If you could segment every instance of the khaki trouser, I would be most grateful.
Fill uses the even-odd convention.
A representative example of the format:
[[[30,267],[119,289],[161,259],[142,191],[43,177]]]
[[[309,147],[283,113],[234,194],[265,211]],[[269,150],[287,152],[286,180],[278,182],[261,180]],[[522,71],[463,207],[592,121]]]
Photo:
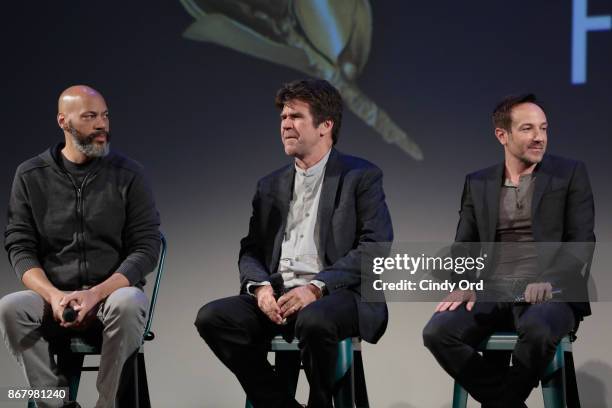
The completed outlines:
[[[28,385],[30,388],[64,387],[68,386],[66,377],[60,372],[50,350],[50,340],[53,332],[67,334],[72,330],[62,328],[54,322],[50,306],[35,291],[28,290],[12,293],[0,299],[0,331],[9,350],[23,368]],[[120,377],[125,361],[140,347],[146,321],[148,301],[142,290],[134,287],[124,287],[113,292],[97,309],[97,318],[102,324],[102,343],[99,370],[96,384],[99,394],[96,408],[114,407]],[[63,402],[55,399],[53,403],[38,401],[38,407],[61,407]]]

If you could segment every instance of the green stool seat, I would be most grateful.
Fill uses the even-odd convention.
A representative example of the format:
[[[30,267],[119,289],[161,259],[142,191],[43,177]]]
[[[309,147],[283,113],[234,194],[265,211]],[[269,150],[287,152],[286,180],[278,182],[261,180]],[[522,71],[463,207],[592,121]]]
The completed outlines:
[[[580,408],[572,351],[572,343],[575,338],[572,333],[568,336],[565,336],[559,344],[552,360],[547,367],[541,383],[545,408],[566,408],[564,407],[576,408]],[[484,341],[478,348],[479,351],[491,350],[513,352],[519,336],[515,333],[505,333],[499,332],[494,334]],[[466,408],[467,405],[468,393],[459,383],[454,382],[454,390],[452,408]]]
[[[361,343],[359,338],[348,338],[338,343],[338,354],[335,374],[337,386],[333,398],[335,408],[369,408],[361,351]],[[290,395],[295,395],[301,366],[300,352],[297,338],[289,343],[280,336],[271,339],[269,351],[275,353],[275,370],[279,373],[280,377],[286,380],[285,386]],[[247,399],[245,408],[253,408],[252,404]]]

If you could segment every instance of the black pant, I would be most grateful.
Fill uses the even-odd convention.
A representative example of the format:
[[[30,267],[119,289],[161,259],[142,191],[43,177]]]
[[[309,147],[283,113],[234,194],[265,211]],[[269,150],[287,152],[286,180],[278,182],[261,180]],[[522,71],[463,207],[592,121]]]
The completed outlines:
[[[282,333],[284,337],[295,335],[299,342],[304,367],[310,386],[310,391],[308,404],[309,408],[331,408],[338,347],[338,342],[348,337],[358,336],[358,313],[353,294],[347,290],[340,290],[315,301],[303,309],[286,325],[276,325],[259,309],[255,297],[248,295],[234,296],[213,301],[202,307],[198,313],[195,324],[201,336],[216,355],[236,376],[254,407],[271,408],[299,407],[293,396],[287,395],[287,391],[278,385],[283,383],[277,376],[267,359],[268,342],[275,336]]]
[[[545,369],[554,356],[558,344],[575,326],[576,319],[573,311],[567,303],[549,302],[535,305],[477,302],[471,312],[467,311],[464,305],[455,310],[435,313],[423,331],[424,344],[433,354],[441,366],[477,400],[487,407],[521,407],[531,391],[537,385]],[[494,332],[506,330],[518,332],[518,340],[512,355],[512,367],[500,370],[500,363],[504,365],[504,357],[492,352],[494,359],[487,355],[482,356],[475,350],[483,340]]]

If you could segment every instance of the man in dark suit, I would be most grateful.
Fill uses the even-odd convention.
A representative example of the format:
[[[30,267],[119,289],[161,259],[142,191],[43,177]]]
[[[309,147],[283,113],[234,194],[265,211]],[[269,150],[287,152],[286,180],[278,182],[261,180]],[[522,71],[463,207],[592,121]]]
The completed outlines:
[[[294,398],[288,394],[267,360],[267,348],[271,338],[280,333],[287,339],[298,338],[306,374],[310,384],[309,408],[332,408],[332,395],[338,342],[349,337],[359,336],[374,344],[384,333],[387,323],[387,310],[385,302],[369,303],[361,301],[361,263],[369,243],[391,243],[393,236],[392,226],[383,191],[381,170],[365,160],[342,154],[333,148],[338,138],[342,115],[342,100],[337,90],[324,80],[303,80],[285,84],[277,93],[275,103],[281,111],[281,136],[286,154],[294,158],[294,163],[275,171],[258,182],[248,234],[241,242],[239,261],[241,289],[239,295],[213,301],[200,309],[195,324],[200,334],[220,360],[235,374],[255,407],[271,408],[300,407]]]
[[[504,163],[467,175],[461,202],[460,218],[455,239],[457,243],[482,243],[476,245],[456,244],[456,247],[470,247],[485,251],[494,247],[492,260],[484,275],[485,292],[477,299],[475,291],[454,291],[441,302],[423,332],[424,342],[444,369],[485,407],[525,407],[524,402],[554,355],[556,347],[562,338],[577,327],[577,323],[590,313],[585,284],[580,271],[591,261],[594,240],[594,204],[589,180],[584,163],[545,154],[548,124],[544,111],[533,94],[504,99],[493,112],[495,135],[504,148],[505,156]],[[512,368],[504,356],[492,358],[478,354],[475,349],[486,337],[499,330],[515,330],[520,337],[512,354]],[[518,281],[525,283],[520,290],[524,298],[521,302],[500,301],[508,288],[516,289]],[[560,297],[553,299],[553,292]]]

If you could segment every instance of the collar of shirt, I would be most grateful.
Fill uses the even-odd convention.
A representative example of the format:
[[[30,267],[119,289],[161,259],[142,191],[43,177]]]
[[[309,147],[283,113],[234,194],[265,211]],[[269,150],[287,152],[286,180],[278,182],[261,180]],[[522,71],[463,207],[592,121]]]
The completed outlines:
[[[300,168],[295,164],[296,173],[301,176],[308,178],[320,175],[323,171],[329,158],[331,152],[331,148],[323,157],[319,162],[309,168],[304,170]]]
[[[510,179],[505,177],[503,186],[506,187],[515,187],[513,188],[519,187],[525,184],[529,184],[531,181],[535,179],[535,175],[532,173],[528,173],[530,174],[526,174],[519,176],[519,184],[518,186],[514,185]]]

